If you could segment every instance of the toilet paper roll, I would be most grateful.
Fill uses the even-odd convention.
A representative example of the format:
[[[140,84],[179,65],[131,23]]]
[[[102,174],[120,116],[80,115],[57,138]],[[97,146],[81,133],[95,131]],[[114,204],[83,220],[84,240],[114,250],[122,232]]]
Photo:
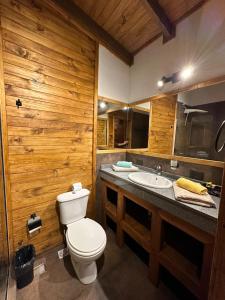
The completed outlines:
[[[34,229],[28,231],[30,235],[37,231],[41,231],[40,230],[42,226],[38,226],[40,227],[37,227]]]
[[[81,190],[82,190],[82,185],[79,181],[78,183],[75,183],[71,186],[73,186],[73,192],[75,192],[75,193]]]
[[[36,213],[33,213],[30,218],[31,219],[28,219],[27,223],[28,233],[31,234],[37,231],[41,231],[40,230],[42,226],[42,221],[40,217],[41,216],[37,216]]]

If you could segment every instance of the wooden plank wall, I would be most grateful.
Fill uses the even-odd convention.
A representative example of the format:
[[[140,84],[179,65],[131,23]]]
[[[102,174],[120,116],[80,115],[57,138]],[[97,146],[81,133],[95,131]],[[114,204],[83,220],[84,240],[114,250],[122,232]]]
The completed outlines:
[[[4,191],[3,172],[2,160],[0,156],[0,266],[4,261],[4,263],[8,263],[8,243],[7,238],[8,240],[7,234],[6,215],[5,206]],[[0,141],[0,151],[2,151],[2,146]]]
[[[177,96],[167,96],[162,98],[158,99],[151,100],[150,116],[149,125],[149,151],[153,153],[164,154],[173,154],[174,132],[176,117],[176,110]]]
[[[103,145],[101,146],[106,146],[107,144],[107,119],[103,119],[99,118],[97,120],[97,145],[99,146]]]
[[[70,190],[72,183],[79,181],[87,188],[92,189],[93,153],[93,134],[94,112],[95,80],[96,43],[73,26],[59,16],[53,10],[49,10],[45,1],[21,0],[1,0],[1,20],[3,59],[3,66],[6,100],[6,114],[8,134],[10,189],[10,204],[12,208],[12,223],[13,245],[14,250],[22,243],[33,242],[38,253],[62,242],[58,211],[56,203],[56,196],[60,193]],[[34,212],[41,216],[44,224],[40,234],[28,239],[26,229],[26,223],[29,216]],[[89,201],[88,212],[90,216],[93,212],[94,206],[93,199]],[[18,97],[22,102],[22,106],[18,109],[15,104]]]
[[[115,124],[114,115],[112,113],[109,113],[108,116],[108,147],[110,148],[114,148],[114,134],[115,136],[114,131]]]

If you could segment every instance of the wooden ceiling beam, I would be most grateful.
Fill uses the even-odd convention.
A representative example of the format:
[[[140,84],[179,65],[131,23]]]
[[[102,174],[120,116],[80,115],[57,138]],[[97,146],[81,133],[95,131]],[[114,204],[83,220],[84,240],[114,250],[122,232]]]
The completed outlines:
[[[59,13],[65,17],[68,21],[72,23],[88,35],[88,36],[97,41],[107,48],[127,64],[132,66],[133,62],[133,55],[126,49],[108,33],[93,20],[79,7],[71,0],[44,0]]]
[[[163,9],[160,5],[158,1],[159,0],[142,0],[144,5],[145,5],[146,9],[149,13],[152,18],[152,14],[153,14],[155,18],[161,26],[163,34],[163,41],[164,43],[175,37],[176,32],[176,28],[173,23],[172,23]]]

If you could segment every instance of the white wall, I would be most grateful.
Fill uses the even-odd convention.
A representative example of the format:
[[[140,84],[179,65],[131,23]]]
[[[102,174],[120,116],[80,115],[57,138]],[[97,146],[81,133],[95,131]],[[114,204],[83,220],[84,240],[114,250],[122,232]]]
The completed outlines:
[[[179,70],[184,66],[190,63],[195,66],[195,72],[191,81],[177,85],[167,85],[161,92],[174,89],[179,86],[183,86],[213,78],[221,75],[225,75],[225,0],[211,0],[189,17],[177,25],[177,29],[176,38],[163,45],[161,38],[151,44],[136,55],[134,60],[134,64],[131,68],[130,89],[130,102],[160,93],[157,87],[157,81],[164,75],[169,75]]]
[[[225,83],[221,83],[219,84],[218,84],[202,88],[193,90],[178,94],[178,101],[191,106],[201,105],[206,104],[225,101]]]
[[[98,91],[98,95],[118,100],[125,102],[128,102],[130,91],[130,67],[118,58],[108,50],[104,47],[100,45],[99,50],[99,68]]]

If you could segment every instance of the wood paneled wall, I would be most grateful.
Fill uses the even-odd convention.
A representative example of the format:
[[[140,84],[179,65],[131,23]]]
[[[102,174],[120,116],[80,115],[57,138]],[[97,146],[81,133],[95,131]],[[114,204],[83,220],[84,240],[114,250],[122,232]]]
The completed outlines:
[[[3,60],[3,70],[4,74],[7,128],[8,134],[10,194],[8,198],[12,211],[12,224],[13,246],[14,250],[22,243],[33,243],[38,253],[44,250],[62,242],[62,237],[56,200],[57,195],[71,189],[71,184],[80,180],[85,187],[91,189],[93,181],[93,136],[94,114],[95,80],[96,43],[73,26],[59,16],[53,10],[49,10],[45,1],[21,0],[1,0],[1,21]],[[40,233],[28,239],[26,225],[29,216],[35,211],[43,220],[43,227]],[[88,213],[92,214],[94,207],[93,198],[89,200]],[[15,102],[19,98],[23,105],[18,109]]]
[[[4,261],[4,263],[8,263],[8,243],[7,230],[6,217],[5,204],[4,191],[3,172],[2,160],[0,156],[0,266]],[[2,151],[2,146],[0,141],[0,151]]]
[[[177,96],[165,96],[165,97],[158,99],[151,100],[150,116],[149,125],[149,150],[151,153],[166,154],[173,154],[174,132],[176,117],[176,112]]]
[[[107,119],[103,119],[99,118],[97,120],[97,145],[100,146],[106,146],[107,144]]]
[[[114,115],[111,113],[109,113],[108,116],[108,147],[110,148],[114,148],[114,137],[115,133],[114,132],[115,126],[115,122]]]

